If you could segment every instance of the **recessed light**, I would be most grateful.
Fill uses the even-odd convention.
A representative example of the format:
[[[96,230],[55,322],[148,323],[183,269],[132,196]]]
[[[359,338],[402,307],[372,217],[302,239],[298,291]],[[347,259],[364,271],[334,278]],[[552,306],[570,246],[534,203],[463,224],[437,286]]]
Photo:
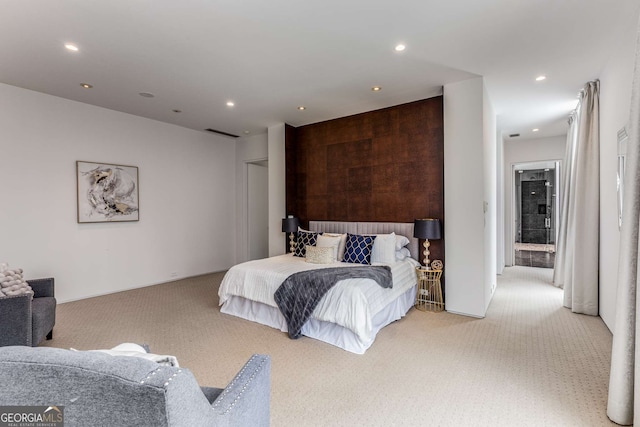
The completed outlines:
[[[173,109],[172,112],[176,113],[180,113],[183,111],[179,109]]]
[[[302,106],[298,106],[297,109],[301,111],[306,109],[306,107]]]
[[[226,104],[228,107],[232,107],[236,104],[235,103],[231,101],[227,101]]]
[[[546,76],[545,75],[541,75],[535,78],[537,79],[534,80],[538,81],[542,81],[546,79]]]
[[[80,49],[76,46],[68,43],[69,44],[65,44],[65,48],[72,51],[77,51]]]
[[[86,83],[81,83],[80,85],[84,88],[89,89],[89,88],[93,88],[93,85]]]
[[[375,92],[382,90],[381,89],[381,87],[379,86],[375,86],[370,89]]]
[[[540,130],[537,128],[532,129],[533,132],[537,132]]]
[[[246,135],[250,134],[250,131],[249,130],[245,130],[243,133]]]
[[[140,92],[139,95],[146,98],[152,98],[156,96],[152,93],[146,92]]]
[[[397,52],[403,51],[407,48],[406,47],[404,44],[399,44],[395,46],[395,51],[399,51]]]

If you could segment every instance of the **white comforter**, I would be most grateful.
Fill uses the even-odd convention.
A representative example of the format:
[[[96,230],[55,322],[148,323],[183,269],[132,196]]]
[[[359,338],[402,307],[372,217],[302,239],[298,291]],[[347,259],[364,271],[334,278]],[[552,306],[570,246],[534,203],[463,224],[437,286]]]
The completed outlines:
[[[348,279],[338,282],[324,297],[313,312],[313,318],[324,321],[335,323],[351,330],[363,340],[371,340],[372,330],[372,318],[388,304],[417,284],[415,269],[418,264],[415,260],[408,258],[403,261],[390,265],[393,278],[393,287],[385,289],[370,279]],[[308,270],[335,267],[347,268],[359,265],[338,262],[330,264],[316,264],[308,263],[302,258],[287,254],[264,259],[246,262],[232,267],[226,274],[219,289],[220,305],[224,304],[231,296],[238,296],[277,308],[274,298],[275,291],[290,274]]]

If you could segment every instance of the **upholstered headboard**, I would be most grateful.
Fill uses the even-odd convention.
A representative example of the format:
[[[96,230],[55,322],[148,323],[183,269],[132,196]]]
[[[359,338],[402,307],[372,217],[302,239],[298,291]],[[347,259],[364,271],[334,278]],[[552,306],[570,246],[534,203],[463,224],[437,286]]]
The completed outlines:
[[[387,234],[393,232],[397,235],[402,235],[408,238],[410,242],[407,246],[413,259],[419,260],[419,243],[417,238],[413,237],[414,231],[414,223],[408,223],[372,222],[349,222],[327,221],[309,221],[309,226],[310,230],[314,231],[332,233],[371,234]]]

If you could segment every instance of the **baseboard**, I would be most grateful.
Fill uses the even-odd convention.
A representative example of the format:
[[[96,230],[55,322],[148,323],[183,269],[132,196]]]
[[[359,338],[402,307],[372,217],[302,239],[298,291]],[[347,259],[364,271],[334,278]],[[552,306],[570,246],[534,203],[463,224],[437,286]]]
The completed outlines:
[[[143,288],[160,285],[173,282],[177,282],[181,280],[189,279],[206,275],[211,274],[219,273],[227,271],[227,269],[223,270],[220,270],[203,273],[182,277],[173,278],[170,280],[161,281],[120,290],[109,291],[92,294],[80,298],[62,299],[57,299],[57,303],[60,304],[77,301],[104,296]]]

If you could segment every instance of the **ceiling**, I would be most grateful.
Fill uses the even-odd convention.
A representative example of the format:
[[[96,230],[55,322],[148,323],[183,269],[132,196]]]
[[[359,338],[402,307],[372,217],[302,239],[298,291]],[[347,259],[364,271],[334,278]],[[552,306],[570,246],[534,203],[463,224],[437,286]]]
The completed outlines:
[[[443,85],[482,75],[498,118],[499,130],[505,134],[520,133],[522,138],[565,134],[567,113],[575,106],[577,93],[587,81],[598,78],[616,38],[637,21],[640,4],[637,0],[395,0],[304,1],[284,0],[108,0],[3,0],[0,11],[0,82],[198,130],[210,128],[240,136],[265,132],[268,126],[284,122],[297,126],[426,98],[441,93]],[[400,42],[407,46],[402,53],[393,49]],[[66,50],[65,43],[77,45],[78,51]],[[141,91],[156,95],[152,99],[140,96]],[[547,80],[535,82],[537,75],[547,75]],[[94,85],[91,89],[82,88],[81,83]],[[380,92],[371,91],[372,86],[381,86]]]

